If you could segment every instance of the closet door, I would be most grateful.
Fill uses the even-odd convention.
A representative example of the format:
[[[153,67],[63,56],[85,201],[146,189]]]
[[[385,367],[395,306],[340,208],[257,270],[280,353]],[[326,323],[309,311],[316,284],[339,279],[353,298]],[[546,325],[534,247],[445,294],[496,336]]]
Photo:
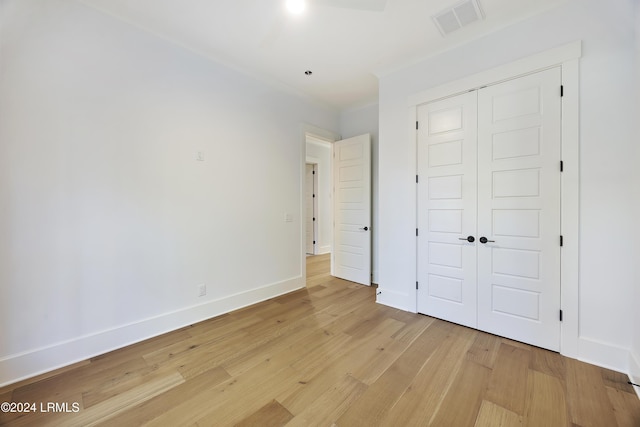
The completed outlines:
[[[479,90],[478,96],[478,329],[553,350],[560,350],[560,228],[561,80],[560,68],[540,72]]]
[[[477,105],[476,92],[471,92],[420,106],[417,111],[419,125],[417,133],[419,183],[418,188],[418,311],[426,314],[471,327],[476,327],[477,294],[476,277],[476,217]]]

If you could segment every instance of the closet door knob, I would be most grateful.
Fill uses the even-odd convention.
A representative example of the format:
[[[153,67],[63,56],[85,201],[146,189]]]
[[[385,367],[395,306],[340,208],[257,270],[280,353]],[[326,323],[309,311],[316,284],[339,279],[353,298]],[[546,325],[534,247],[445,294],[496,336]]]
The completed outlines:
[[[465,240],[471,243],[472,243],[476,240],[475,239],[473,236],[469,236],[465,238],[459,238],[459,240]]]
[[[495,242],[495,240],[490,240],[483,236],[481,237],[480,237],[479,241],[483,244],[485,244],[489,242]]]

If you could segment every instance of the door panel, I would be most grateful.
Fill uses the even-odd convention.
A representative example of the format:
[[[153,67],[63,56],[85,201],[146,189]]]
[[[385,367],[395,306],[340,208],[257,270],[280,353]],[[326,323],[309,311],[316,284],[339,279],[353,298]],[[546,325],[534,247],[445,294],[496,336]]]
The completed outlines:
[[[478,90],[478,235],[496,241],[478,244],[478,329],[529,343],[552,350],[559,350],[560,336],[559,312],[560,306],[560,172],[561,128],[560,69],[552,69]]]
[[[418,171],[420,182],[418,189],[418,227],[420,233],[418,239],[418,311],[423,313],[468,326],[476,327],[476,244],[459,239],[475,235],[476,223],[476,134],[477,106],[476,93],[472,92],[418,107]]]
[[[370,163],[371,159],[370,134],[334,142],[334,247],[332,272],[337,277],[367,285],[371,284],[371,192]]]

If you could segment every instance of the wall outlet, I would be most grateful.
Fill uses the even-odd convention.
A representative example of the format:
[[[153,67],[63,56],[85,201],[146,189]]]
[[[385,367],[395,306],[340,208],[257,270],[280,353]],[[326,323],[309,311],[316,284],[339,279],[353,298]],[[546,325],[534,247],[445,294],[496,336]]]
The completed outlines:
[[[205,296],[207,292],[207,289],[205,284],[200,284],[196,287],[198,288],[198,293],[199,297]]]

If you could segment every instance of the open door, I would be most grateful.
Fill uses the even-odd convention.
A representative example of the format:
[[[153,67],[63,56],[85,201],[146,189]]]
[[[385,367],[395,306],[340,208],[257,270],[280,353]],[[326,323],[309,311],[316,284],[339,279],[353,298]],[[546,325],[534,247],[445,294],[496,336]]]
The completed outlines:
[[[367,134],[334,142],[334,161],[333,165],[334,183],[334,248],[332,258],[332,274],[337,277],[365,285],[371,285],[371,148],[370,135]]]

